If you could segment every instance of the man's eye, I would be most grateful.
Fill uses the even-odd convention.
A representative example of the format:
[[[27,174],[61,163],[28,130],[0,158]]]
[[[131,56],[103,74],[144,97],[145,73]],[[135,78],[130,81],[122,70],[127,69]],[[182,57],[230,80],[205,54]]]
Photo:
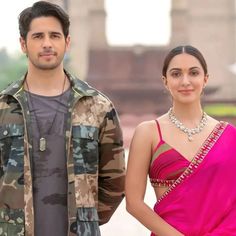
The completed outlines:
[[[52,38],[60,38],[60,35],[56,34],[52,34],[51,37]]]
[[[34,34],[33,39],[38,39],[42,38],[42,35],[35,35]]]

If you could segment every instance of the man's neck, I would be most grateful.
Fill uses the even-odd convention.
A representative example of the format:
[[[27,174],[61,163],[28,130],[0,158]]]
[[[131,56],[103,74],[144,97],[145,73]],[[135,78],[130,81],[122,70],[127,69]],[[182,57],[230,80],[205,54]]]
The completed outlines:
[[[55,96],[60,94],[69,88],[70,84],[70,83],[63,70],[49,70],[33,71],[29,70],[27,74],[26,79],[28,86],[27,88],[26,83],[24,85],[25,90],[29,90],[29,92],[40,95],[47,96]]]

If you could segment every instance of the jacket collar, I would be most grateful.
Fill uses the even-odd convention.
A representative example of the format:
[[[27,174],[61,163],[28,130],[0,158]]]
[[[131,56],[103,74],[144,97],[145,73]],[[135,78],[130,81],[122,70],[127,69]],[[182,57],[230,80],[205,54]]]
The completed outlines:
[[[71,83],[72,89],[76,92],[81,96],[94,96],[98,94],[98,91],[94,88],[89,85],[86,82],[82,81],[76,77],[75,77],[65,70],[64,70]],[[23,85],[27,72],[26,74],[19,79],[20,80],[15,81],[12,83],[5,89],[1,91],[0,95],[9,95],[13,96],[19,92],[23,89]]]

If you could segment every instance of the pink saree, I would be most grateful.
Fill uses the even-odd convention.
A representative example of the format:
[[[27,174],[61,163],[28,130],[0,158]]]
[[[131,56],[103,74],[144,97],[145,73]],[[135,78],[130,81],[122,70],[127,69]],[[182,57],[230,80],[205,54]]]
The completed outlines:
[[[221,121],[215,128],[211,134],[204,143],[186,170],[164,194],[157,202],[154,207],[155,212],[171,225],[186,236],[236,236],[236,153],[235,149],[236,145],[236,128]],[[154,236],[153,232],[151,235]],[[166,235],[157,235],[164,236]]]

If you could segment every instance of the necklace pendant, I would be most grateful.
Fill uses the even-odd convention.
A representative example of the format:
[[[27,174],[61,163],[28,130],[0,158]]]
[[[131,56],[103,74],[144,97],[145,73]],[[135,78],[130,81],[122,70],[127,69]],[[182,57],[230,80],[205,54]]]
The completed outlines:
[[[184,126],[184,124],[179,121],[175,116],[173,112],[173,109],[172,106],[168,112],[168,115],[171,122],[181,131],[188,135],[188,141],[191,142],[193,141],[193,135],[200,133],[206,125],[207,123],[207,114],[204,112],[203,111],[202,117],[199,124],[196,128],[188,128]]]
[[[193,141],[193,137],[192,136],[188,136],[188,141],[191,142]]]
[[[42,151],[42,152],[46,150],[46,139],[43,137],[41,137],[39,141],[39,150]]]

